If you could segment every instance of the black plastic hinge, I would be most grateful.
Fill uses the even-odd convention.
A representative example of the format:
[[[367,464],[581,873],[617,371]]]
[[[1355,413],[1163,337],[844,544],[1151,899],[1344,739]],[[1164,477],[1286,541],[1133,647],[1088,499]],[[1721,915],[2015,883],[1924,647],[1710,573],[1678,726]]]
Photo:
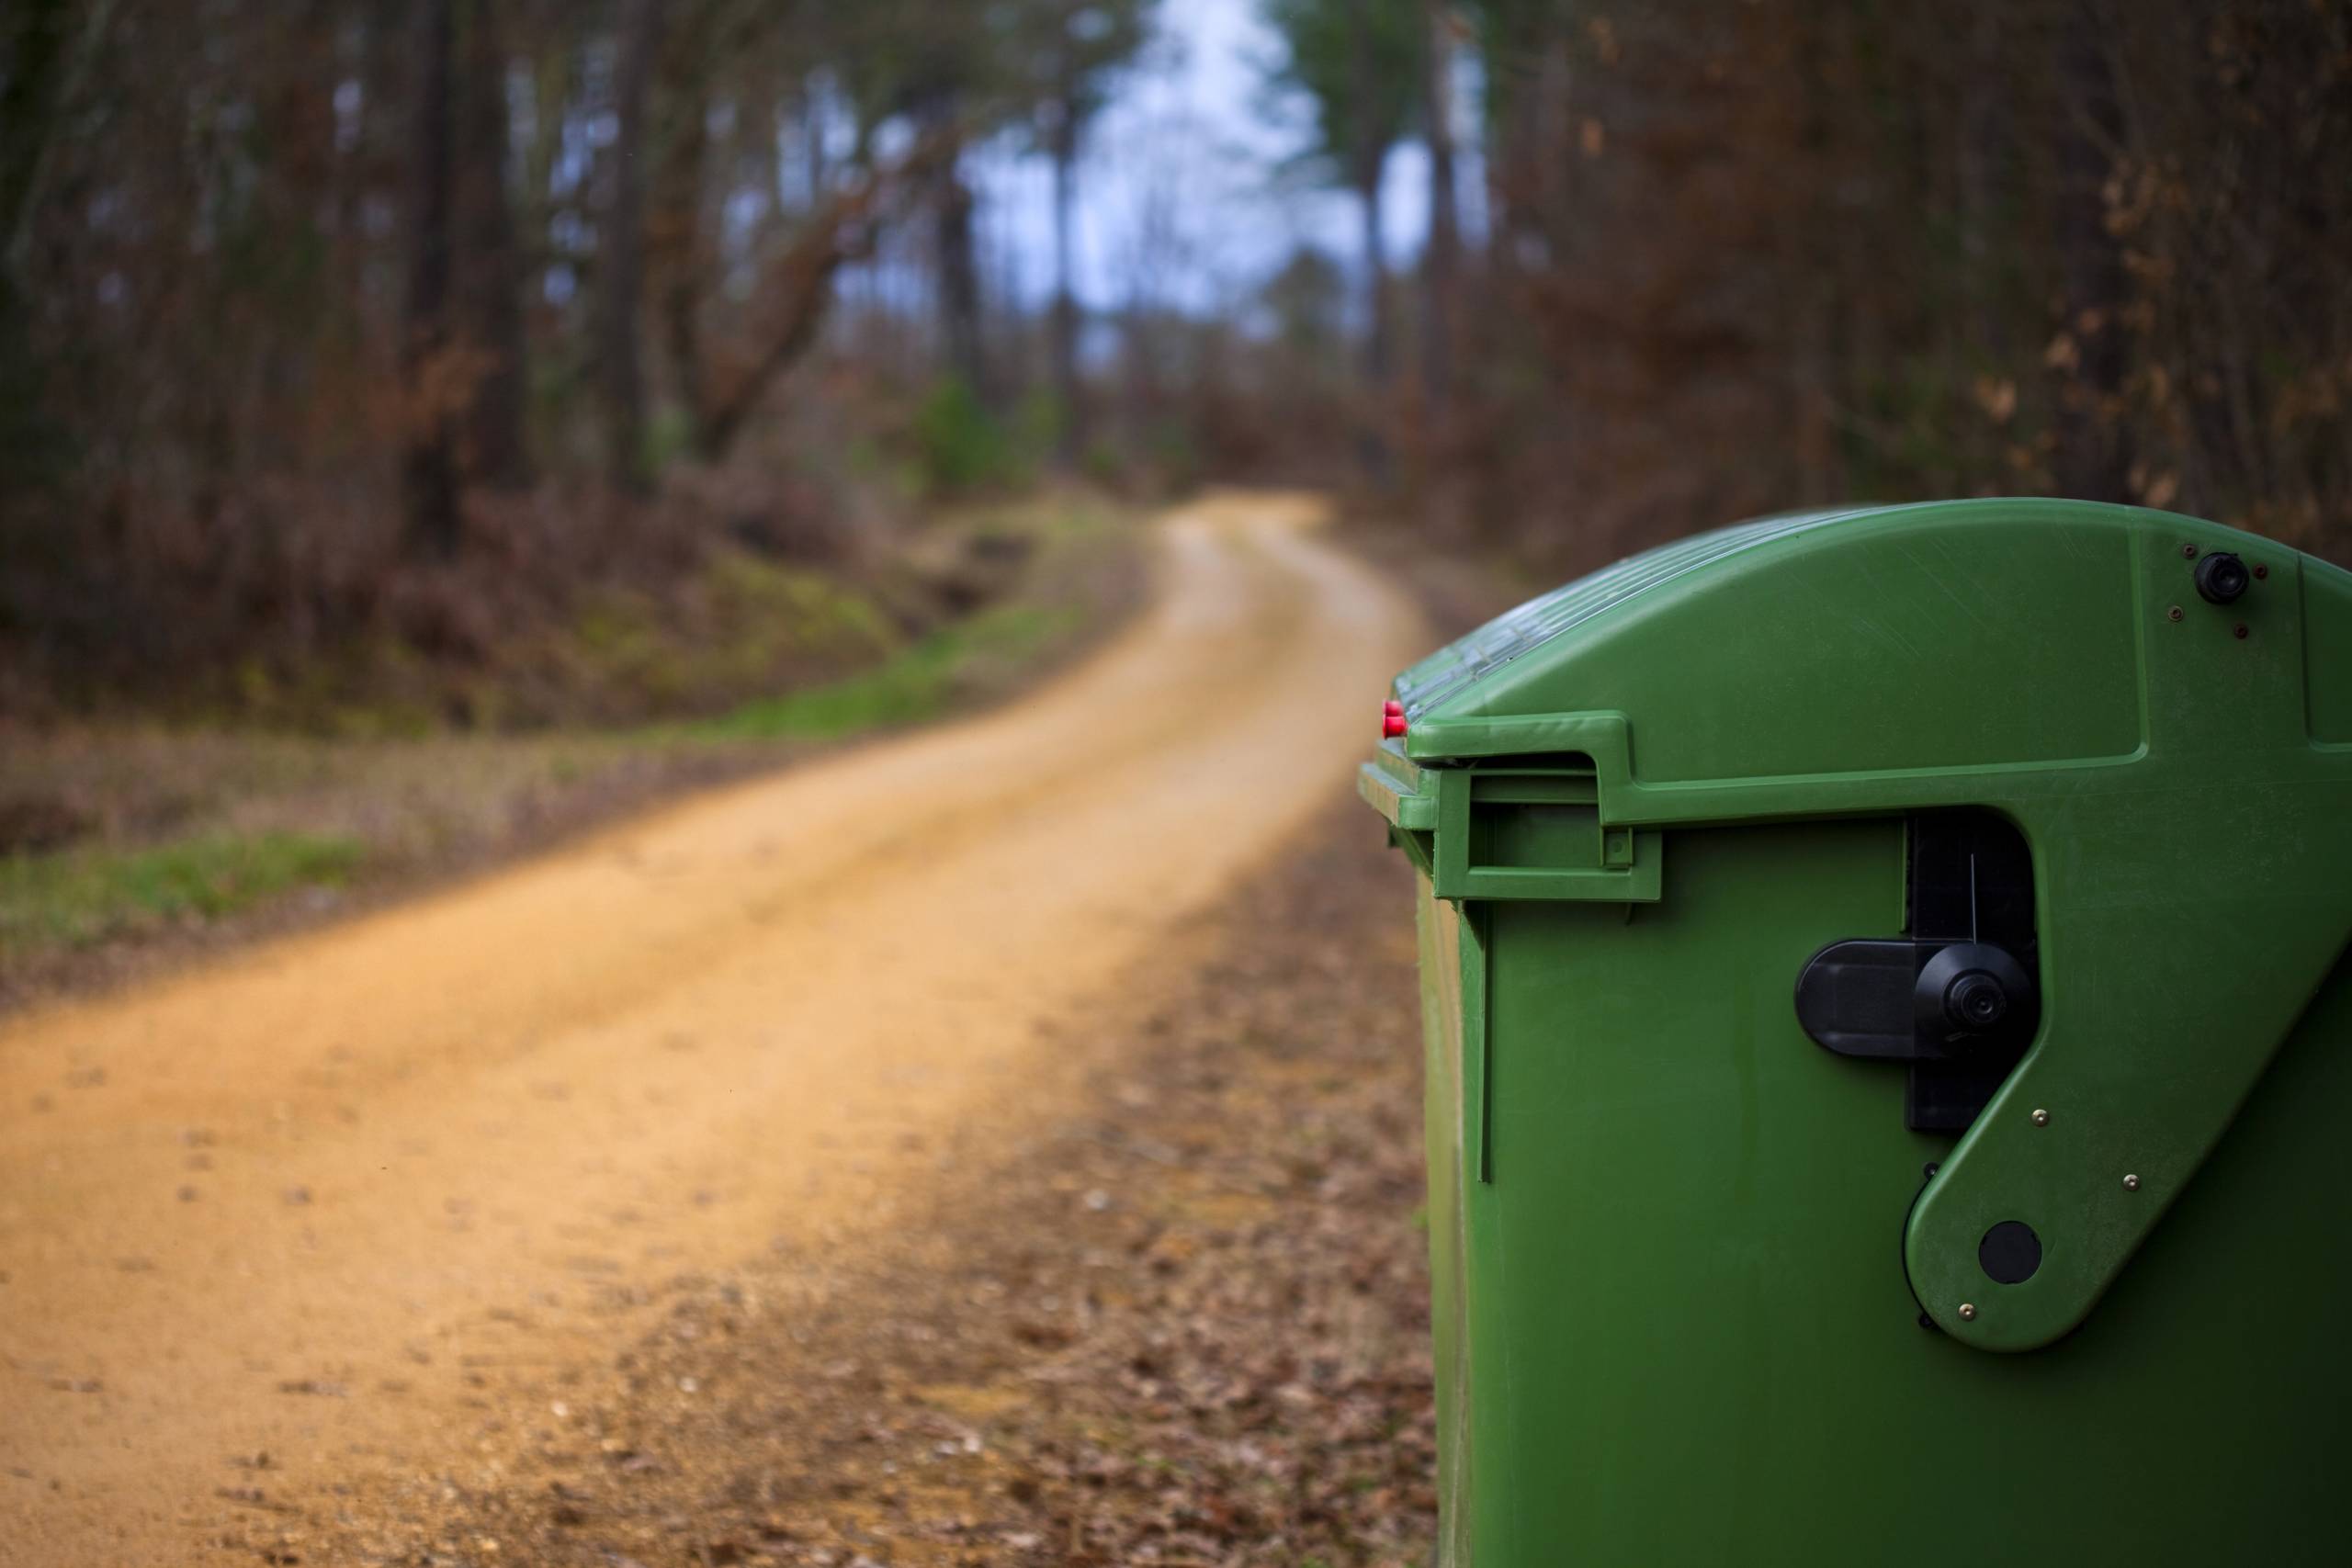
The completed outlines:
[[[1969,1126],[2030,1044],[2040,1018],[2030,853],[2013,824],[1988,811],[1957,810],[1918,814],[1910,820],[1906,883],[1909,935],[1896,938],[1859,938],[1830,943],[1815,953],[1800,972],[1794,998],[1799,1021],[1812,1039],[1839,1055],[1908,1064],[1905,1123],[1918,1131],[1958,1132]]]

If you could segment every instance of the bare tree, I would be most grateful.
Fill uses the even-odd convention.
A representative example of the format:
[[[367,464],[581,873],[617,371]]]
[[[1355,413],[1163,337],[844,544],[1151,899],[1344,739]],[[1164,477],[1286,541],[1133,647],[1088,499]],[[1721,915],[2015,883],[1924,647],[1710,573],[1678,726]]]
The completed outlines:
[[[1039,63],[1035,86],[1039,141],[1052,170],[1056,288],[1048,322],[1049,358],[1058,414],[1057,455],[1064,466],[1073,463],[1088,444],[1087,411],[1080,363],[1082,318],[1076,288],[1076,233],[1080,156],[1087,129],[1101,108],[1113,73],[1135,55],[1146,34],[1148,0],[1038,0],[1034,47]]]
[[[1051,109],[1046,145],[1053,174],[1053,242],[1056,284],[1049,321],[1050,354],[1055,397],[1059,414],[1057,439],[1057,455],[1066,465],[1075,460],[1086,443],[1085,410],[1078,367],[1080,321],[1075,282],[1074,223],[1080,124],[1071,92],[1066,87]]]
[[[1433,418],[1442,423],[1452,403],[1452,365],[1460,255],[1453,83],[1454,62],[1452,8],[1446,0],[1427,0],[1429,38],[1423,65],[1425,85],[1424,125],[1429,158],[1429,224],[1423,266],[1423,392]]]
[[[1361,252],[1363,275],[1364,376],[1368,389],[1376,397],[1386,389],[1389,375],[1391,330],[1385,241],[1385,176],[1393,141],[1376,117],[1363,110],[1382,90],[1372,0],[1348,0],[1348,65],[1354,112],[1349,117],[1347,162],[1357,197],[1362,237]],[[1386,467],[1385,446],[1377,419],[1364,424],[1363,453],[1368,467],[1377,475]]]
[[[833,281],[841,267],[868,252],[884,209],[901,193],[924,182],[958,144],[954,137],[944,136],[920,141],[897,164],[870,167],[830,195],[805,218],[794,241],[766,270],[754,288],[754,319],[747,327],[748,353],[728,364],[712,367],[697,402],[704,411],[698,439],[703,457],[716,461],[726,455],[777,377],[799,359],[812,344],[831,302]]]
[[[1385,474],[1388,446],[1383,431],[1392,358],[1392,321],[1385,255],[1384,185],[1391,152],[1409,127],[1429,89],[1420,61],[1427,49],[1429,16],[1424,0],[1269,0],[1268,16],[1286,45],[1280,78],[1306,97],[1316,118],[1315,164],[1354,194],[1360,224],[1364,412],[1359,422],[1358,451],[1367,472],[1376,478]]]
[[[507,106],[507,59],[503,46],[499,0],[472,0],[467,10],[458,97],[458,135],[466,152],[457,175],[458,272],[466,344],[476,360],[464,425],[462,460],[465,476],[502,488],[523,488],[531,479],[526,413],[527,369],[521,256],[509,194],[510,126]]]
[[[707,285],[705,199],[711,152],[712,75],[716,63],[705,20],[712,14],[706,7],[673,38],[673,48],[663,51],[667,73],[659,96],[667,106],[660,175],[655,184],[646,232],[647,262],[657,283],[661,325],[670,367],[687,421],[689,442],[701,448],[710,411],[705,406],[703,298]],[[775,153],[772,141],[764,159],[754,165],[772,168]]]
[[[975,197],[964,175],[960,155],[944,156],[933,206],[934,251],[938,271],[938,309],[947,364],[983,406],[994,404],[996,391],[982,330],[983,303],[975,238]],[[952,106],[944,112],[951,122],[955,112]]]
[[[2058,70],[2062,97],[2058,160],[2061,177],[2058,243],[2064,304],[2063,368],[2070,372],[2063,388],[2057,424],[2057,480],[2063,493],[2087,499],[2127,501],[2129,457],[2113,404],[2124,382],[2126,341],[2120,313],[2125,293],[2121,250],[2109,231],[2107,187],[2124,133],[2105,27],[2095,0],[2070,0],[2061,32]]]
[[[641,494],[650,487],[645,448],[645,397],[639,341],[645,249],[644,209],[647,102],[653,66],[662,40],[665,0],[621,0],[615,34],[612,86],[615,135],[608,152],[607,188],[598,239],[597,356],[603,391],[606,475],[615,490]]]
[[[410,252],[403,341],[406,430],[402,468],[408,551],[414,557],[454,558],[462,545],[455,410],[449,384],[454,373],[450,313],[454,158],[452,115],[456,0],[422,0],[413,13],[411,155]]]
[[[38,366],[27,339],[27,301],[22,262],[36,197],[64,94],[64,61],[74,7],[63,0],[24,0],[0,25],[0,48],[5,48],[6,73],[0,80],[0,494],[13,488],[39,464],[43,443],[35,435],[41,421]]]

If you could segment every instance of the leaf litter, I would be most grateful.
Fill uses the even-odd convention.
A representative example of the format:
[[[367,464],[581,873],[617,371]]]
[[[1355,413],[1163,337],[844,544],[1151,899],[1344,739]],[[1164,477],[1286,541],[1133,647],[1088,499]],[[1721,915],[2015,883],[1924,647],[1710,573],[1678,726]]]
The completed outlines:
[[[1304,841],[1203,919],[1209,960],[1173,989],[1068,1026],[1054,1046],[1087,1052],[1091,1087],[1081,1111],[1038,1126],[993,1129],[993,1158],[961,1157],[900,1224],[848,1252],[782,1246],[727,1274],[681,1277],[662,1291],[658,1325],[604,1365],[557,1371],[487,1393],[470,1452],[452,1448],[436,1469],[350,1472],[315,1496],[273,1491],[269,1505],[300,1510],[300,1525],[215,1542],[275,1562],[474,1564],[1140,1565],[1229,1568],[1426,1562],[1434,1531],[1434,1451],[1409,884],[1361,807],[1333,807]]]

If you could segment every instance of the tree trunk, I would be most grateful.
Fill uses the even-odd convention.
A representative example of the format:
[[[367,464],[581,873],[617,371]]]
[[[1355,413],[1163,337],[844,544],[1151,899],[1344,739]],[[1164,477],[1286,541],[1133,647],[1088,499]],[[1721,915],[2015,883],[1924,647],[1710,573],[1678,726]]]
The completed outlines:
[[[406,552],[412,558],[452,559],[462,546],[454,412],[449,393],[451,240],[454,173],[452,107],[455,0],[421,0],[413,15],[415,29],[412,88],[410,249],[401,352],[407,412],[402,467]]]
[[[2062,99],[2059,163],[2062,182],[2058,235],[2065,317],[2060,331],[2073,339],[2076,358],[2068,384],[2062,388],[2057,430],[2056,478],[2061,493],[2082,500],[2127,501],[2129,457],[2113,404],[2122,389],[2126,348],[2120,311],[2125,293],[2120,251],[2107,227],[2105,188],[2123,132],[2120,109],[2101,21],[2092,0],[2075,0],[2068,12],[2057,62]]]
[[[1430,220],[1423,266],[1424,302],[1422,380],[1425,404],[1441,440],[1451,407],[1459,264],[1459,244],[1452,72],[1454,58],[1445,0],[1427,0],[1428,35],[1425,66],[1425,109],[1429,159]]]
[[[384,189],[388,168],[401,163],[390,149],[397,139],[401,83],[412,53],[404,28],[410,24],[394,0],[370,0],[356,12],[356,56],[349,74],[359,89],[356,107],[335,110],[337,159],[333,197],[335,243],[334,287],[359,326],[372,312],[366,281],[376,252],[366,228],[370,201]]]
[[[657,283],[661,319],[670,366],[688,420],[688,438],[697,454],[704,454],[711,412],[706,396],[701,307],[704,265],[702,205],[709,152],[707,85],[697,65],[689,79],[673,84],[675,110],[648,229],[649,261]]]
[[[641,495],[649,489],[644,446],[645,405],[639,340],[639,321],[644,267],[644,133],[648,88],[662,28],[662,0],[621,0],[616,30],[613,90],[616,132],[610,151],[607,195],[599,237],[596,345],[602,381],[608,481],[618,491]]]
[[[511,153],[506,89],[507,61],[497,15],[500,0],[471,0],[467,19],[458,132],[467,152],[458,176],[459,210],[458,275],[464,279],[463,331],[469,349],[481,356],[464,421],[464,471],[469,478],[505,489],[527,487],[531,478],[526,430],[527,368],[521,260],[510,201],[508,169]]]
[[[0,87],[0,497],[5,497],[51,467],[42,415],[42,378],[29,341],[29,295],[22,285],[20,261],[30,225],[36,171],[45,157],[56,111],[60,70],[72,7],[62,0],[24,0],[6,19],[11,73]],[[0,515],[0,527],[13,519]]]
[[[58,444],[44,405],[41,371],[30,338],[30,289],[27,280],[32,230],[40,208],[55,131],[96,58],[114,9],[114,0],[81,6],[57,0],[17,0],[6,20],[11,72],[0,89],[0,496],[14,491],[19,484],[54,472],[61,463]],[[85,11],[77,29],[74,12]]]
[[[2003,270],[2000,248],[2004,236],[1996,232],[2010,146],[2009,104],[2014,93],[1998,8],[1988,6],[1976,9],[1967,24],[1966,63],[1960,75],[1959,139],[1956,160],[1961,248],[1972,308],[1967,324],[1977,361],[1996,367],[2008,360],[2007,319],[1997,281]]]
[[[1521,62],[1538,53],[1539,40],[1534,18],[1513,11],[1487,17],[1478,34],[1477,57],[1484,95],[1486,129],[1482,153],[1487,218],[1483,270],[1499,290],[1508,290],[1516,275],[1515,239],[1532,227],[1532,193],[1529,172],[1536,161],[1531,150],[1536,127],[1530,95],[1516,78],[1523,70]]]
[[[949,158],[940,178],[933,216],[940,323],[947,365],[984,407],[994,407],[996,399],[982,333],[982,301],[974,229],[975,198],[963,175],[959,158]]]
[[[110,24],[116,0],[76,6],[58,0],[19,0],[18,14],[9,20],[11,75],[0,91],[0,264],[15,276],[24,267],[31,219],[39,206],[49,164],[49,153],[58,119],[74,100],[97,55]],[[74,19],[76,10],[84,12],[78,29]]]
[[[1800,23],[1784,65],[1792,87],[1794,155],[1789,162],[1797,177],[1815,193],[1792,220],[1777,225],[1783,247],[1781,264],[1795,283],[1788,300],[1784,357],[1791,378],[1784,450],[1763,454],[1770,462],[1789,464],[1786,492],[1800,505],[1824,506],[1840,494],[1843,478],[1836,414],[1846,388],[1841,312],[1852,308],[1852,289],[1844,277],[1849,240],[1835,209],[1835,193],[1849,177],[1838,130],[1831,116],[1840,103],[1829,77],[1830,63],[1851,56],[1848,17],[1833,14]]]
[[[1057,457],[1066,468],[1076,464],[1087,439],[1083,393],[1078,368],[1080,321],[1074,284],[1074,215],[1079,131],[1074,95],[1064,93],[1049,148],[1053,175],[1053,202],[1056,289],[1049,326],[1052,378],[1057,410]]]
[[[1364,415],[1359,434],[1359,453],[1368,475],[1377,481],[1386,475],[1386,446],[1382,429],[1390,358],[1388,306],[1385,258],[1382,186],[1388,149],[1369,111],[1377,93],[1368,0],[1352,0],[1350,6],[1351,95],[1355,107],[1350,118],[1350,157],[1361,210],[1364,308]]]
[[[1391,356],[1391,327],[1385,252],[1385,208],[1380,174],[1385,168],[1385,158],[1360,185],[1358,192],[1362,233],[1365,332],[1363,354],[1363,379],[1370,408],[1362,447],[1368,467],[1377,475],[1385,469],[1386,453],[1381,421],[1387,393]]]

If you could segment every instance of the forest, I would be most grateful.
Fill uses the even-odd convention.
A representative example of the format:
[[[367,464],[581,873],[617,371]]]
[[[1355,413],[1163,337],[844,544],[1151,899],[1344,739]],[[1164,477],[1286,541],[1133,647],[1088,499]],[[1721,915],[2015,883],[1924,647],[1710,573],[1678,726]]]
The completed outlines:
[[[0,0],[0,1559],[11,1563],[542,1568],[1423,1568],[1432,1564],[2335,1560],[2335,1254],[2283,1239],[2324,1206],[2352,1028],[2352,581],[2220,524],[2352,566],[2352,0]],[[1679,550],[1513,618],[1510,607],[1641,550],[1771,513],[2005,494],[2074,497],[2196,517],[1967,506]]]
[[[956,502],[1059,485],[1138,498],[1234,480],[1317,483],[1452,550],[1494,554],[1550,579],[1680,534],[1777,508],[1956,494],[2041,491],[2207,514],[2345,559],[2352,541],[2352,8],[2338,0],[14,0],[0,18],[0,713],[40,718],[122,704],[234,710],[239,694],[313,671],[468,663],[612,583],[659,593],[727,552],[796,564],[853,560]],[[1321,202],[1351,218],[1285,235],[1177,180],[1106,229],[1105,197],[1138,186],[1136,141],[1097,132],[1222,20],[1245,29],[1250,87],[1201,106],[1204,118],[1280,129],[1270,203]]]

